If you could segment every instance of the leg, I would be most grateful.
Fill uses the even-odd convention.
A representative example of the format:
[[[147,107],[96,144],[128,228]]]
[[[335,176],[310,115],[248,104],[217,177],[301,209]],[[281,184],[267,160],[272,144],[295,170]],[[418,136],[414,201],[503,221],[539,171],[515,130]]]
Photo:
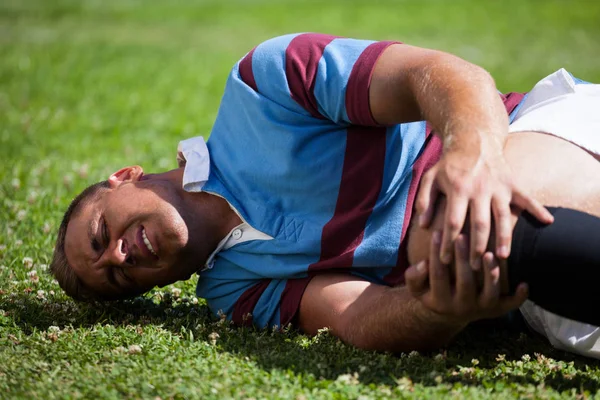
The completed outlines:
[[[542,225],[529,215],[525,213],[520,216],[514,230],[512,252],[507,264],[509,291],[513,291],[519,282],[528,282],[530,289],[530,300],[546,310],[571,319],[595,325],[600,325],[600,314],[591,307],[598,301],[598,284],[600,280],[600,218],[575,210],[563,208],[549,208],[555,218],[555,222],[547,226]]]
[[[600,325],[600,314],[590,307],[598,301],[598,284],[600,280],[600,218],[583,212],[564,208],[549,208],[555,218],[555,222],[547,226],[542,225],[529,215],[525,213],[514,219],[515,224],[511,255],[503,267],[504,292],[513,293],[519,283],[524,282],[528,283],[530,291],[529,299],[546,310],[564,317],[594,325]],[[430,231],[422,230],[414,224],[410,229],[409,244],[409,260],[412,265],[428,256],[425,250],[430,240]],[[432,229],[441,229],[445,205],[441,201]],[[492,237],[489,248],[494,248]]]

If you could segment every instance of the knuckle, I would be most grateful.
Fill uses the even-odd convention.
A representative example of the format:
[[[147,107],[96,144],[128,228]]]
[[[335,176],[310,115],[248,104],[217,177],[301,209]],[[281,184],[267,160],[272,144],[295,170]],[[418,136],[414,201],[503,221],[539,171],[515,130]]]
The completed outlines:
[[[442,302],[442,303],[438,305],[439,312],[443,314],[450,314],[452,313],[452,309],[448,304],[447,302]]]
[[[464,195],[468,193],[469,191],[470,185],[461,180],[456,180],[451,183],[451,186],[454,192],[459,195]]]
[[[438,301],[437,299],[433,299],[427,306],[432,310],[440,314],[444,314],[447,313],[447,308],[444,302]]]
[[[472,265],[475,261],[475,259],[481,258],[486,250],[486,243],[482,242],[478,243],[476,243],[476,245],[472,247],[471,253],[470,262]]]
[[[505,219],[509,217],[510,216],[510,212],[508,207],[499,207],[495,212],[496,219]]]
[[[449,230],[453,232],[458,231],[462,228],[462,223],[459,219],[455,218],[449,218],[446,224],[446,225]]]
[[[427,200],[424,195],[423,196],[422,194],[418,196],[415,206],[418,213],[423,213],[425,210],[427,206]]]
[[[497,236],[497,242],[500,243],[507,244],[505,243],[510,243],[512,238],[511,235],[503,232]]]
[[[497,211],[507,212],[509,208],[509,204],[513,201],[513,197],[509,191],[508,193],[496,194],[493,199],[493,202]]]
[[[489,228],[489,224],[487,220],[482,218],[478,218],[473,221],[472,225],[473,229],[477,232],[484,232]]]

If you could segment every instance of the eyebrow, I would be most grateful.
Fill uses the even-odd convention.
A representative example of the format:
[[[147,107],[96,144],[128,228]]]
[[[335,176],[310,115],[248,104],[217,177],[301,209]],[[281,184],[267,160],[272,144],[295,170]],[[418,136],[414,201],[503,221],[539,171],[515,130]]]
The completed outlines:
[[[94,225],[95,219],[93,218],[89,220],[87,231],[88,244],[91,249],[91,253],[94,255],[91,257],[89,257],[90,263],[90,265],[93,265],[97,260],[98,262],[97,252],[94,248],[93,243],[96,239],[96,236],[93,228],[94,228],[95,223]]]
[[[112,289],[120,289],[120,286],[116,280],[115,277],[114,267],[111,266],[110,268],[104,268],[105,272],[105,278],[108,283]],[[87,231],[88,239],[91,248],[93,253],[96,254],[96,252],[94,249],[93,243],[96,238],[94,231],[94,225],[95,219],[91,219],[89,222]],[[92,264],[98,260],[92,259]]]

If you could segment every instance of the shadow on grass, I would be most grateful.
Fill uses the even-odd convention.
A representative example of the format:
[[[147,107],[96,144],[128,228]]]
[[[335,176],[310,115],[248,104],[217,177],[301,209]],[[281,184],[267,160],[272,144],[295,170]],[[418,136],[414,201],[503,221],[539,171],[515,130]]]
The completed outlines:
[[[225,321],[215,321],[205,305],[195,305],[185,298],[176,301],[168,295],[158,302],[148,298],[139,298],[132,301],[108,304],[101,307],[75,303],[71,301],[39,301],[28,295],[0,296],[0,307],[27,336],[36,331],[44,331],[54,325],[61,327],[70,325],[76,328],[89,328],[99,324],[110,324],[117,327],[131,325],[159,325],[179,335],[185,330],[192,331],[197,339],[206,340],[214,332],[219,334],[218,349],[241,358],[252,360],[266,372],[275,369],[292,371],[309,379],[346,380],[377,385],[401,385],[410,386],[418,383],[427,386],[437,386],[445,384],[480,385],[501,390],[501,385],[544,385],[559,391],[574,389],[595,392],[600,389],[600,384],[593,370],[590,374],[587,367],[599,368],[599,362],[552,349],[544,340],[490,323],[468,327],[447,349],[427,354],[394,354],[362,351],[344,344],[326,332],[314,337],[308,337],[292,330],[280,331],[234,328]]]

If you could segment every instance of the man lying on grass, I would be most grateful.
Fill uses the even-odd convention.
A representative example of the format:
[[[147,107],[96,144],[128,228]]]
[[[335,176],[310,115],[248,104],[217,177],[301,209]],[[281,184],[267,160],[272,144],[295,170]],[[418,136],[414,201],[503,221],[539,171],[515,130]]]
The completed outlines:
[[[366,349],[404,351],[441,347],[472,321],[500,316],[519,308],[528,324],[558,347],[594,356],[598,328],[555,315],[598,324],[600,317],[587,307],[593,301],[600,263],[597,240],[600,230],[599,86],[582,84],[562,69],[544,79],[526,96],[517,93],[499,96],[492,78],[483,69],[449,54],[396,43],[353,40],[317,34],[299,34],[274,38],[259,45],[237,63],[229,76],[218,115],[207,145],[200,136],[179,143],[179,169],[146,176],[140,167],[127,167],[81,193],[70,206],[61,225],[51,269],[65,291],[78,300],[109,300],[129,297],[199,274],[197,295],[206,299],[213,313],[221,312],[237,324],[253,324],[259,327],[295,325],[310,335],[325,327],[347,343]]]

